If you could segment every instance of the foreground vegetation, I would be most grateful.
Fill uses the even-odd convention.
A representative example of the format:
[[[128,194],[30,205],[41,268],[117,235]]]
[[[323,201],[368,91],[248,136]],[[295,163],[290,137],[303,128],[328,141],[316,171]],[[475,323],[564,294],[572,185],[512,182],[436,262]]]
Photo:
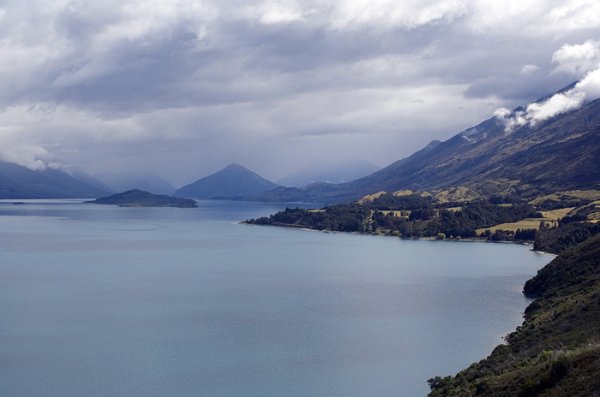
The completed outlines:
[[[600,396],[600,221],[600,204],[597,191],[579,191],[528,200],[491,198],[467,202],[437,201],[428,195],[406,194],[376,194],[354,203],[331,206],[319,210],[289,209],[266,217],[247,221],[254,224],[300,227],[322,230],[384,234],[402,237],[469,238],[477,237],[492,240],[526,240],[534,242],[534,249],[554,253],[559,255],[524,286],[524,293],[535,300],[526,310],[524,323],[506,338],[506,343],[495,348],[490,356],[453,376],[431,378],[428,382],[431,388],[430,397],[463,397],[472,396],[525,397],[546,396],[592,397]],[[517,225],[528,225],[532,228],[521,228]]]
[[[426,193],[414,193],[410,191],[393,193],[379,193],[367,196],[356,202],[328,206],[322,209],[315,210],[299,208],[288,208],[271,216],[245,221],[251,224],[297,227],[319,230],[366,233],[391,235],[406,238],[480,238],[496,241],[534,241],[538,232],[556,228],[562,224],[600,221],[600,191],[578,191],[568,192],[573,199],[561,201],[564,195],[554,195],[525,200],[519,197],[479,197],[470,201],[451,201]],[[549,247],[539,249],[549,252]]]
[[[253,224],[299,227],[320,230],[384,234],[407,238],[473,238],[478,237],[478,229],[490,228],[495,225],[516,222],[525,218],[538,219],[538,224],[544,220],[543,215],[530,204],[520,201],[507,202],[491,199],[465,203],[445,202],[441,203],[428,196],[413,194],[398,196],[391,194],[383,194],[366,201],[335,205],[319,210],[307,210],[299,208],[290,208],[270,216],[246,221]],[[513,231],[495,230],[485,230],[484,237],[491,240],[534,240],[535,231],[518,229]]]

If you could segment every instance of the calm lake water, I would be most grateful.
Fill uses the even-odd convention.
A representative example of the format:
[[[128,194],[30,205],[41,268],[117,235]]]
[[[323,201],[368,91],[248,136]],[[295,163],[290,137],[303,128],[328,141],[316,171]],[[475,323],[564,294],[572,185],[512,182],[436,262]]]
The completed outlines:
[[[528,302],[520,292],[524,282],[550,260],[551,256],[533,253],[527,246],[458,242],[404,241],[396,238],[327,233],[237,224],[238,220],[265,215],[280,208],[274,205],[222,202],[200,202],[200,209],[131,209],[78,203],[74,201],[27,201],[25,205],[0,202],[0,396],[175,396],[340,397],[424,396],[428,390],[426,380],[432,376],[451,374],[486,356],[519,322]]]

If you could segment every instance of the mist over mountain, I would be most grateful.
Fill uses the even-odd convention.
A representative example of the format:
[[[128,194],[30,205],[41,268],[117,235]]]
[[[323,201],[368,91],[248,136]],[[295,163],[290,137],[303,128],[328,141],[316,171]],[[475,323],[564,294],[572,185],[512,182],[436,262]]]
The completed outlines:
[[[205,198],[203,199],[220,198],[236,198],[261,193],[276,188],[278,185],[262,177],[250,170],[238,164],[231,164],[217,172],[202,178],[176,191],[174,195],[178,197]]]
[[[111,193],[115,191],[115,190],[96,177],[89,174],[79,169],[76,168],[68,170],[68,174],[77,180],[86,184],[102,192],[107,192]]]
[[[88,176],[82,178],[88,180],[81,180],[60,170],[51,169],[39,170],[33,170],[16,164],[0,161],[0,198],[92,198],[107,194],[106,190],[92,178]]]
[[[450,131],[459,131],[491,115],[497,108],[515,108],[579,78],[600,64],[600,7],[595,0],[539,0],[508,6],[488,1],[429,0],[425,1],[276,1],[243,2],[226,0],[144,2],[140,0],[54,2],[52,7],[39,0],[1,2],[0,11],[3,56],[0,107],[0,159],[36,169],[55,163],[76,166],[93,175],[104,171],[149,170],[178,187],[199,176],[194,173],[212,169],[217,164],[240,162],[275,180],[311,163],[331,158],[361,158],[383,165],[407,156],[433,139],[447,139]],[[532,108],[523,115],[535,120],[540,114]],[[567,98],[577,104],[578,94]]]
[[[346,161],[326,162],[317,164],[313,164],[299,169],[283,178],[276,181],[279,185],[291,187],[301,187],[316,182],[339,183],[349,182],[368,175],[379,170],[380,167],[368,161],[354,159]]]
[[[372,164],[361,162],[322,169],[316,166],[302,169],[281,181],[302,187],[282,187],[237,164],[232,164],[215,173],[183,187],[175,192],[175,196],[202,198],[243,198],[262,201],[338,202],[352,200],[380,191],[391,192],[404,189],[421,190],[432,190],[455,186],[465,186],[483,194],[534,194],[559,190],[597,187],[600,183],[600,99],[583,102],[578,108],[554,108],[554,114],[536,112],[533,104],[507,112],[503,112],[442,142],[434,141],[415,153],[367,176],[346,183],[328,183],[321,180],[349,177],[353,173],[365,172]],[[140,175],[117,173],[99,175],[101,182],[82,172],[68,174],[60,170],[48,169],[35,171],[15,164],[3,162],[0,168],[0,195],[5,198],[54,197],[94,197],[112,191],[143,189],[154,193],[173,194],[174,188],[160,177],[150,174]],[[540,108],[571,91],[578,85],[571,85],[555,94],[544,97],[534,104]],[[530,113],[529,119],[523,118]]]
[[[300,189],[280,189],[254,196],[255,200],[276,201],[315,201],[337,202],[357,199],[365,195],[380,191],[392,192],[403,189],[424,190],[438,189],[451,186],[467,186],[486,194],[526,194],[564,189],[588,188],[600,185],[600,99],[585,103],[578,109],[558,112],[544,119],[515,126],[507,126],[506,117],[493,117],[442,142],[434,142],[423,149],[368,176],[348,183],[340,184],[315,183]],[[517,108],[511,114],[518,116],[523,108]]]
[[[108,172],[98,174],[97,177],[113,191],[120,192],[135,189],[151,192],[157,194],[162,194],[169,195],[173,194],[176,190],[171,184],[161,177],[155,174],[149,173]]]

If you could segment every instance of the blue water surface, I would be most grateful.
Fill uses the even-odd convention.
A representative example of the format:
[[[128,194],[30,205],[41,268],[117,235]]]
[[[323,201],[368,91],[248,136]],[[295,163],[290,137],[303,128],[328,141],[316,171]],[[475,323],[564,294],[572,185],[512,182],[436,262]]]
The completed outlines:
[[[432,376],[451,374],[486,356],[522,319],[522,313],[528,302],[520,292],[525,281],[552,258],[532,252],[528,246],[467,242],[409,241],[392,238],[243,225],[237,221],[270,213],[286,205],[202,201],[197,209],[153,208],[123,208],[80,203],[76,200],[27,200],[21,205],[0,201],[0,396],[173,396],[342,397],[425,396],[428,390],[426,380]]]

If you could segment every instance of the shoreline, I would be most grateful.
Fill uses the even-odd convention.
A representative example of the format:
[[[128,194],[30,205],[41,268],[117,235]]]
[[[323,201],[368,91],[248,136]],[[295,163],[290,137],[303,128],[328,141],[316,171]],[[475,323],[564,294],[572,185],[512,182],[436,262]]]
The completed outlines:
[[[583,239],[576,233],[582,229],[564,228],[556,235],[545,241],[536,239],[538,246],[549,251],[531,249],[530,252],[550,256],[549,261],[524,283],[520,295],[527,301],[519,323],[503,337],[503,342],[497,344],[477,359],[450,375],[442,376],[438,374],[428,379],[430,390],[427,397],[458,397],[471,396],[494,397],[533,397],[539,395],[585,397],[600,394],[600,381],[597,364],[600,359],[600,347],[598,343],[600,324],[597,307],[600,294],[600,279],[597,274],[600,264],[600,236],[597,231],[585,229],[589,236]],[[405,240],[487,242],[531,245],[531,241],[491,240],[480,238],[458,238],[418,237],[404,238],[388,233],[338,231],[345,234],[396,237]],[[258,223],[242,222],[255,225],[300,228],[294,225],[273,222]],[[329,233],[339,232],[320,229],[301,228]],[[559,241],[564,233],[571,237],[565,241]]]
[[[428,382],[445,381],[458,378],[463,373],[485,361],[491,359],[497,351],[511,348],[511,338],[527,325],[529,321],[527,314],[533,308],[544,300],[542,296],[531,296],[526,293],[525,288],[527,284],[537,277],[540,273],[554,262],[560,255],[545,251],[530,249],[530,252],[550,257],[548,262],[537,270],[535,274],[524,282],[521,286],[520,296],[526,299],[527,303],[520,315],[520,322],[506,334],[500,336],[501,342],[491,346],[487,354],[475,361],[470,363],[466,363],[465,367],[454,374],[441,376],[438,374],[432,374]],[[243,221],[239,223],[254,226],[261,226],[284,227],[314,232],[351,234],[352,235],[394,237],[401,240],[424,241],[442,241],[457,242],[480,243],[491,243],[514,244],[533,247],[533,242],[527,241],[492,241],[481,238],[449,238],[441,239],[433,237],[404,238],[386,234],[335,231],[321,230],[282,224],[281,225],[269,224],[266,225],[254,224]],[[433,386],[427,396],[435,395],[437,397],[438,390],[437,391]],[[450,395],[444,395],[444,397],[450,397]],[[457,397],[464,394],[458,394]]]
[[[263,227],[286,228],[312,232],[316,232],[336,234],[344,234],[362,236],[369,236],[394,238],[407,241],[436,241],[459,242],[479,243],[502,244],[533,246],[534,241],[515,241],[503,240],[495,241],[482,238],[475,238],[471,237],[465,238],[446,238],[442,239],[434,237],[406,237],[394,236],[390,234],[386,234],[370,232],[352,232],[314,229],[288,224],[260,224],[252,223],[245,221],[238,221],[237,224],[252,226]],[[555,257],[559,255],[546,251],[530,249],[534,252]]]

